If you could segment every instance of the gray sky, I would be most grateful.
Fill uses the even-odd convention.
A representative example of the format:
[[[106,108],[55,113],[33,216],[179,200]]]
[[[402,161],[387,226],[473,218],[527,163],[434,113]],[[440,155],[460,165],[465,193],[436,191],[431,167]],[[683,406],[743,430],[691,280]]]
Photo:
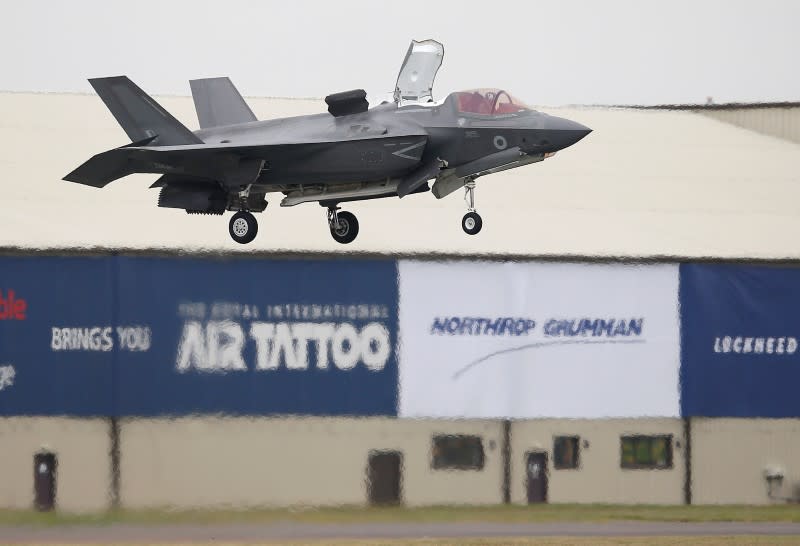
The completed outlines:
[[[451,91],[474,87],[501,87],[533,105],[698,103],[713,95],[715,102],[800,100],[800,2],[789,0],[577,0],[466,2],[307,1],[185,0],[138,1],[82,0],[60,1],[0,0],[0,90],[91,92],[86,78],[126,74],[150,93],[189,95],[189,78],[229,75],[245,96],[321,97],[333,92],[363,87],[372,95],[392,92],[399,67],[411,39],[436,38],[445,45],[445,58],[433,91],[437,100]]]

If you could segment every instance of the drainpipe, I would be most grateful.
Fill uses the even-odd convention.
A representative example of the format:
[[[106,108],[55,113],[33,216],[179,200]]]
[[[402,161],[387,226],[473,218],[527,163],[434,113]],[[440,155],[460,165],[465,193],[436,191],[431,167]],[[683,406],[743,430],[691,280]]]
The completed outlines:
[[[110,483],[110,498],[112,511],[118,509],[120,505],[120,445],[119,422],[117,417],[109,417],[110,455],[111,478]]]
[[[685,470],[684,475],[684,504],[688,505],[692,505],[692,475],[691,432],[691,421],[689,417],[684,417],[683,420],[684,454],[684,466]]]
[[[502,489],[503,504],[510,504],[511,500],[510,488],[511,474],[511,421],[506,418],[503,422],[502,457],[503,472]]]

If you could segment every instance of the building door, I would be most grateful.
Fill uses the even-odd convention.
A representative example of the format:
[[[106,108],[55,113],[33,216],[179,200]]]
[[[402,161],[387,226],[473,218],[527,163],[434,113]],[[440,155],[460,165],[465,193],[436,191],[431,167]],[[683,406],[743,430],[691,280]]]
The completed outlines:
[[[55,506],[56,484],[56,473],[57,461],[55,453],[45,452],[34,453],[34,491],[35,495],[34,502],[36,509],[44,511],[53,510]]]
[[[548,485],[547,480],[547,453],[543,452],[528,452],[526,458],[527,497],[529,504],[547,502],[547,489]]]
[[[381,452],[373,452],[369,455],[368,472],[368,495],[370,504],[376,505],[383,504],[399,504],[401,499],[401,477],[402,453],[394,451],[383,451]]]

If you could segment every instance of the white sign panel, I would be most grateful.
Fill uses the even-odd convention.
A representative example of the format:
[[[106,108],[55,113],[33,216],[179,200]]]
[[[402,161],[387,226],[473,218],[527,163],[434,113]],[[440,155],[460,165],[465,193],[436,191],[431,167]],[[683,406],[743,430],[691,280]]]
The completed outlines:
[[[586,418],[659,416],[679,416],[679,362],[678,265],[651,265],[535,263],[439,262],[400,261],[400,294],[399,413],[401,417],[531,418],[536,417]]]

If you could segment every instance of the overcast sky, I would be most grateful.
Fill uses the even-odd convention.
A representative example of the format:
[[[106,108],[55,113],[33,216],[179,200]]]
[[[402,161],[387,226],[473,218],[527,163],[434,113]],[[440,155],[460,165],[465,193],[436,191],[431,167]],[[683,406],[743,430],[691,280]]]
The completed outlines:
[[[171,0],[149,1],[74,0],[66,1],[0,0],[0,90],[92,92],[86,78],[126,74],[151,94],[189,95],[188,79],[229,75],[244,96],[322,97],[333,92],[364,87],[372,96],[393,91],[397,73],[411,39],[433,38],[443,42],[446,54],[433,91],[437,100],[451,91],[475,87],[502,87],[532,105],[702,103],[711,95],[715,102],[800,100],[800,2],[792,0],[598,0],[403,2],[357,1]]]

